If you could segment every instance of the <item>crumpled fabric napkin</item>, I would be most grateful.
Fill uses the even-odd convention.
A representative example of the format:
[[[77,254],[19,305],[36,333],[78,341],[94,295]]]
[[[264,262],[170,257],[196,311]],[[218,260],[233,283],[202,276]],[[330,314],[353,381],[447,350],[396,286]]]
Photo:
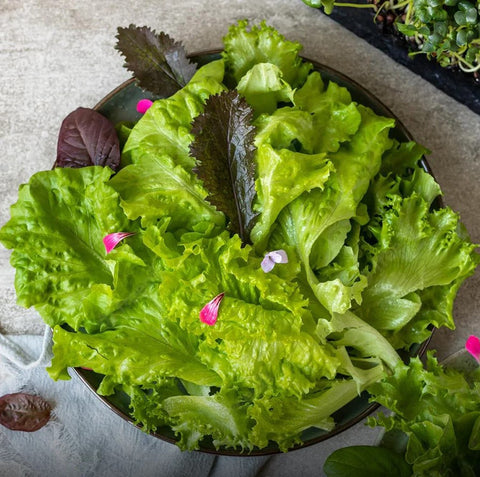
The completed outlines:
[[[21,369],[26,370],[34,368],[41,365],[45,365],[50,362],[51,358],[53,357],[52,348],[52,329],[47,325],[44,332],[42,346],[40,354],[37,358],[32,358],[28,352],[6,336],[0,333],[0,355],[8,359],[10,363]]]
[[[47,330],[44,337],[31,335],[9,336],[0,335],[0,396],[16,392],[26,392],[40,395],[53,405],[53,417],[45,427],[33,433],[14,431],[0,426],[0,476],[17,477],[67,476],[72,477],[127,477],[131,476],[154,477],[203,477],[254,477],[268,460],[268,457],[234,457],[218,456],[197,452],[182,452],[174,445],[162,441],[141,431],[111,411],[77,378],[67,381],[52,381],[45,369],[51,356],[50,340],[51,336]]]

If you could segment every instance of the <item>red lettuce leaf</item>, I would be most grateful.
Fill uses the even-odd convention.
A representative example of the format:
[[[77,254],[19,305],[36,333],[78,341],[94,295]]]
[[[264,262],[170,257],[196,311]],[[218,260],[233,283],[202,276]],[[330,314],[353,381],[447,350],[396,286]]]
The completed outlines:
[[[54,167],[66,167],[77,168],[95,165],[107,166],[116,172],[120,166],[120,150],[118,137],[113,125],[109,120],[93,109],[85,108],[78,108],[67,116],[62,123],[58,138],[57,151],[57,157]]]
[[[148,27],[139,27],[131,25],[127,28],[118,28],[116,49],[120,51],[125,58],[125,65],[134,75],[139,85],[156,95],[169,96],[187,84],[196,71],[196,66],[188,60],[183,46],[163,32],[157,33]]]
[[[32,432],[41,428],[49,421],[51,413],[51,405],[41,397],[24,393],[6,394],[0,398],[0,424],[12,430],[16,430],[28,432]]]
[[[190,147],[190,152],[198,161],[196,172],[203,182],[209,194],[208,198],[209,202],[227,215],[230,220],[230,228],[233,232],[237,232],[245,243],[249,241],[249,235],[257,215],[253,210],[253,204],[255,196],[255,165],[254,158],[255,148],[254,144],[255,128],[252,124],[253,110],[244,99],[234,89],[211,97],[206,102],[204,112],[194,119],[191,132],[196,136]]]

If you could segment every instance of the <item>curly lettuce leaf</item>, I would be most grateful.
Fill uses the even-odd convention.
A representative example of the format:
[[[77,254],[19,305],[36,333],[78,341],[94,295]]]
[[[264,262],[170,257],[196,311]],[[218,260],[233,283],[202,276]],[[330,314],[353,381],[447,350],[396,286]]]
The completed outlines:
[[[322,389],[300,399],[296,398],[284,399],[274,397],[267,400],[257,399],[252,407],[248,409],[248,415],[256,421],[252,433],[252,437],[259,447],[267,446],[269,440],[277,441],[281,451],[286,451],[294,445],[301,443],[301,433],[312,426],[327,431],[333,429],[334,422],[331,416],[334,412],[354,399],[358,394],[357,383],[352,379],[337,379],[333,381],[327,381],[318,384]],[[382,366],[377,366],[365,372],[364,381],[366,387],[383,377],[384,372]]]
[[[296,107],[308,112],[312,115],[315,132],[314,137],[315,144],[314,148],[315,152],[334,152],[338,150],[340,144],[350,139],[357,131],[362,120],[362,116],[356,103],[352,102],[351,96],[347,89],[331,81],[325,88],[320,72],[312,72],[301,89],[296,90],[293,101]]]
[[[34,306],[49,326],[67,322],[74,328],[81,326],[85,308],[102,290],[110,288],[114,280],[114,267],[107,257],[102,240],[105,235],[122,230],[135,231],[136,227],[128,221],[119,205],[119,196],[108,183],[112,172],[109,168],[95,166],[77,169],[60,168],[35,174],[26,185],[21,186],[17,203],[11,207],[11,220],[0,230],[0,241],[8,248],[14,249],[11,258],[12,265],[17,269],[15,281],[18,304],[27,307]]]
[[[170,217],[170,227],[174,230],[181,229],[190,230],[197,224],[208,221],[223,229],[225,221],[224,215],[205,200],[208,193],[196,175],[191,172],[187,172],[182,166],[176,165],[169,155],[149,154],[143,156],[135,163],[124,168],[112,178],[111,185],[119,194],[121,198],[121,204],[128,218],[134,220],[140,217],[143,228],[153,224],[164,217]]]
[[[223,54],[228,74],[236,84],[240,82],[241,78],[254,66],[261,63],[269,63],[278,67],[283,75],[283,79],[293,88],[297,87],[302,85],[312,67],[310,63],[304,62],[299,55],[302,46],[298,43],[287,40],[273,28],[268,26],[263,21],[258,25],[254,25],[249,29],[249,24],[247,20],[241,20],[236,25],[232,25],[223,40],[225,48]]]
[[[262,250],[273,225],[281,211],[291,202],[301,195],[304,191],[309,191],[314,188],[323,188],[328,178],[333,172],[333,165],[324,154],[305,154],[287,149],[275,149],[268,144],[262,144],[257,151],[256,158],[258,166],[258,178],[256,182],[257,198],[255,206],[255,210],[259,212],[259,216],[251,234],[251,239],[258,249]]]
[[[233,390],[231,391],[219,392],[210,396],[173,396],[165,399],[162,407],[169,416],[172,428],[175,432],[181,436],[178,444],[182,449],[194,450],[199,448],[199,440],[205,435],[212,435],[213,443],[216,447],[227,446],[231,448],[243,450],[247,449],[251,450],[254,446],[250,435],[251,421],[246,414],[249,404],[239,404],[243,399]]]
[[[367,273],[368,287],[364,290],[362,304],[358,311],[360,316],[379,330],[398,330],[404,327],[417,313],[421,308],[421,297],[417,292],[431,287],[450,285],[471,275],[479,262],[479,256],[474,252],[476,246],[467,241],[461,231],[458,216],[448,208],[430,212],[430,205],[415,193],[409,197],[402,199],[398,196],[389,202],[389,208],[383,212],[381,228],[374,235],[378,242],[369,249],[368,265],[371,271]]]
[[[247,101],[255,111],[256,115],[263,113],[273,113],[277,108],[277,104],[281,102],[293,102],[293,90],[287,82],[283,80],[283,73],[276,65],[269,63],[260,63],[253,66],[240,80],[237,86],[237,90]]]
[[[389,431],[396,430],[406,434],[408,438],[405,460],[410,464],[415,475],[421,476],[442,475],[448,476],[465,475],[477,475],[480,470],[480,454],[478,450],[478,433],[480,418],[480,408],[478,400],[480,389],[480,377],[478,371],[467,375],[453,369],[446,369],[439,365],[432,353],[428,353],[426,369],[418,358],[412,359],[408,365],[399,362],[394,374],[369,387],[373,399],[394,412],[391,416],[380,415],[369,420],[370,425],[381,425]]]
[[[324,307],[331,312],[344,313],[349,307],[353,298],[360,302],[360,292],[364,285],[361,281],[347,286],[338,278],[327,284],[320,282],[312,269],[311,258],[315,246],[325,243],[321,239],[322,235],[328,233],[330,227],[341,221],[347,221],[357,216],[359,204],[367,191],[371,180],[377,173],[380,167],[382,154],[391,147],[391,141],[388,137],[388,131],[393,125],[393,120],[375,115],[372,111],[359,105],[359,110],[362,116],[362,122],[352,140],[340,147],[338,151],[328,156],[335,168],[335,172],[327,182],[323,190],[316,188],[303,194],[288,205],[280,214],[276,222],[275,234],[270,238],[269,248],[279,248],[281,243],[287,243],[295,247],[303,265],[306,278],[317,298]],[[315,257],[317,263],[320,259],[321,251],[316,250]],[[344,223],[344,232],[349,231],[349,224]]]

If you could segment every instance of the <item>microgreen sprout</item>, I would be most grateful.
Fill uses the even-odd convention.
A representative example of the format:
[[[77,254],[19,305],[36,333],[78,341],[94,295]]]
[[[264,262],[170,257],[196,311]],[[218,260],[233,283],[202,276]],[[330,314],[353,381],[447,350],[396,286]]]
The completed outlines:
[[[368,0],[362,3],[349,3],[333,2],[329,0],[304,0],[305,4],[315,7],[322,7],[327,15],[336,7],[373,8],[375,13],[374,20],[379,21],[386,16],[391,18],[397,31],[408,39],[412,48],[410,56],[425,54],[430,59],[434,59],[443,67],[457,67],[467,73],[477,73],[480,69],[480,2],[475,0],[386,0],[382,2],[375,0]]]

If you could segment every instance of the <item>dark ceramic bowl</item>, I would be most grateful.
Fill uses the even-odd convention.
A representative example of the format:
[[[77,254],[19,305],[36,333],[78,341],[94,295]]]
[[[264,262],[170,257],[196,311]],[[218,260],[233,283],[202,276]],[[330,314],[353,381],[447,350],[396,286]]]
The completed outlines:
[[[144,98],[157,99],[138,87],[133,78],[121,85],[99,102],[94,108],[115,123],[122,121],[137,121],[141,116],[136,110],[136,105],[139,100]],[[377,404],[368,402],[369,397],[368,393],[364,393],[339,410],[333,416],[337,425],[332,431],[328,432],[313,427],[304,431],[302,436],[303,444],[295,447],[290,450],[302,448],[321,442],[351,427],[362,420],[378,408]],[[314,69],[320,72],[325,81],[331,80],[348,89],[352,96],[353,100],[371,108],[377,114],[395,119],[396,125],[391,134],[396,140],[405,141],[413,140],[412,136],[390,110],[374,96],[354,81],[342,74],[328,67],[308,59],[314,65]],[[75,373],[108,408],[128,421],[133,424],[129,409],[129,397],[120,391],[110,396],[101,396],[96,393],[103,376],[81,368],[76,368]],[[200,451],[215,454],[237,456],[252,456],[274,454],[280,452],[277,446],[271,445],[262,449],[255,449],[248,454],[229,449],[216,450],[211,441],[205,439],[201,444]],[[191,54],[192,60],[201,65],[220,58],[220,50]],[[177,441],[174,432],[168,427],[159,429],[151,435],[173,444]],[[423,354],[428,344],[424,343],[414,347],[404,357]],[[422,166],[427,172],[432,173],[426,161],[422,159]],[[442,205],[439,199],[437,206]]]

